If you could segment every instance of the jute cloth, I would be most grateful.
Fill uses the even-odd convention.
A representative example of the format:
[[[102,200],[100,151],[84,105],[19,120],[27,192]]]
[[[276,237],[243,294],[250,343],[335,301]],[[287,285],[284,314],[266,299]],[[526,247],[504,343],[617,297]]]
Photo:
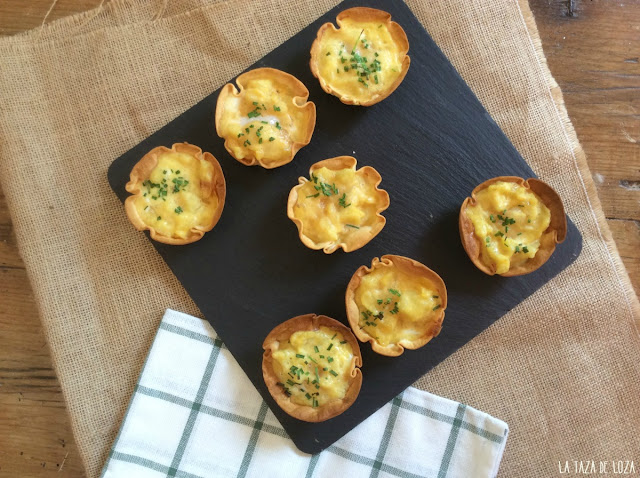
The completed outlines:
[[[0,176],[72,421],[74,432],[90,477],[97,475],[113,440],[154,333],[166,307],[198,315],[196,307],[146,239],[127,222],[123,208],[107,184],[106,169],[114,159],[334,6],[337,0],[230,0],[216,3],[194,0],[169,3],[116,0],[98,9],[16,37],[0,39]],[[606,225],[584,157],[563,106],[561,94],[547,68],[527,2],[474,0],[450,2],[409,0],[412,9],[533,169],[561,193],[567,210],[584,236],[584,249],[575,264],[415,384],[431,392],[471,405],[505,420],[512,427],[500,474],[505,477],[556,476],[559,460],[640,460],[640,309]]]

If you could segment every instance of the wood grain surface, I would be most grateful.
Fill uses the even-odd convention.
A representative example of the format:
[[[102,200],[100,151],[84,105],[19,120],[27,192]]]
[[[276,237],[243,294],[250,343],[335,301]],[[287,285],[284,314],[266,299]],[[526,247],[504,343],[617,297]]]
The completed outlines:
[[[640,294],[640,0],[613,1],[609,0],[529,0],[535,15],[550,69],[562,89],[569,114],[586,154],[610,228],[636,291]],[[54,372],[23,263],[20,259],[5,199],[0,190],[0,477],[84,477],[80,457],[75,446],[61,391]],[[0,5],[0,35],[9,35],[40,26],[53,2],[48,0],[1,0]],[[94,8],[100,0],[57,0],[46,21]]]

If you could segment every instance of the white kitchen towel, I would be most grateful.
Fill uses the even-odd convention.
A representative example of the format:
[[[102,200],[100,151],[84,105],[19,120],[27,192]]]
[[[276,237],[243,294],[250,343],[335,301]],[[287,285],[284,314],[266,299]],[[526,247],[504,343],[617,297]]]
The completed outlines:
[[[119,432],[102,472],[103,478],[218,477],[300,478],[305,477],[385,477],[492,478],[496,476],[508,434],[506,423],[474,408],[410,387],[324,451],[315,455],[302,454],[295,446],[226,347],[206,321],[168,309],[163,318],[139,378]]]

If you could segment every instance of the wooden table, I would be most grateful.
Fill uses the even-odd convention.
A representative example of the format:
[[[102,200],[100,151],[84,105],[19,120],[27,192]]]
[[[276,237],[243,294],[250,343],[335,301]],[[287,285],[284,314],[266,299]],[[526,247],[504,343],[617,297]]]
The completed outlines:
[[[627,0],[623,3],[610,1],[548,0],[529,0],[535,15],[550,69],[563,91],[567,109],[586,154],[610,228],[636,291],[640,294],[640,0]],[[0,190],[0,477],[78,477],[83,476],[82,463],[74,442],[63,398],[50,358],[25,270],[19,255],[5,199]],[[40,26],[52,2],[48,0],[1,0],[0,5],[0,35],[7,35]],[[48,21],[95,7],[101,0],[59,0],[50,13]]]

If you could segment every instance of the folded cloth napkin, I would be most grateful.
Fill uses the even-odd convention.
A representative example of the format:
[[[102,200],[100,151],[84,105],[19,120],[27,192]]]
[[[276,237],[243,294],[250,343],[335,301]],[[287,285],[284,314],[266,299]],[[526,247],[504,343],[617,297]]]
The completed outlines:
[[[316,455],[304,454],[297,449],[228,350],[206,321],[167,309],[144,365],[121,427],[102,472],[103,478],[210,477],[350,477],[465,477],[495,477],[501,460],[508,433],[507,423],[471,407],[410,387],[326,450]]]

